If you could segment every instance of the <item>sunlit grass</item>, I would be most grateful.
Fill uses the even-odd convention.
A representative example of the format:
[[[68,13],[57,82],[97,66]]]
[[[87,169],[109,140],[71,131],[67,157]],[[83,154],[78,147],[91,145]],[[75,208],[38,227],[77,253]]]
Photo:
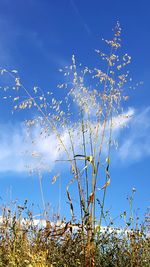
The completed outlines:
[[[23,206],[19,206],[12,212],[8,207],[2,208],[2,214],[0,224],[0,266],[11,266],[9,267],[17,266],[24,267],[38,266],[42,267],[49,266],[94,266],[118,266],[122,267],[129,266],[149,266],[150,254],[149,256],[150,238],[146,233],[144,226],[139,226],[132,230],[128,227],[117,229],[114,226],[102,228],[98,235],[95,235],[94,250],[91,251],[95,255],[91,255],[94,262],[87,265],[85,240],[88,238],[85,228],[84,233],[84,241],[83,239],[82,224],[72,224],[71,222],[59,221],[53,221],[45,220],[37,222],[33,217],[31,212],[28,210],[27,201]]]
[[[133,226],[132,197],[130,199],[130,206],[131,214],[129,220],[119,235],[115,229],[110,233],[109,228],[103,233],[102,228],[102,223],[105,218],[105,203],[107,192],[107,188],[113,181],[110,174],[111,160],[111,149],[118,144],[113,135],[115,127],[118,127],[118,120],[121,128],[130,117],[130,114],[126,114],[123,110],[123,102],[128,100],[128,89],[132,89],[130,73],[127,68],[131,61],[131,57],[126,53],[120,52],[121,44],[121,28],[118,22],[113,31],[113,36],[111,40],[104,40],[107,46],[106,52],[97,49],[96,53],[102,61],[102,69],[98,66],[91,68],[77,64],[73,54],[71,65],[60,70],[64,76],[64,83],[58,85],[58,90],[63,90],[64,99],[56,99],[52,92],[43,90],[36,86],[30,91],[23,84],[16,70],[0,69],[3,87],[3,99],[12,99],[14,112],[18,110],[27,110],[37,111],[39,115],[26,121],[28,136],[32,141],[33,151],[26,151],[29,155],[38,160],[37,166],[28,166],[29,171],[36,173],[39,179],[44,218],[47,222],[47,226],[40,229],[34,225],[32,216],[29,212],[26,221],[22,225],[22,213],[27,207],[20,207],[13,215],[11,210],[3,209],[1,232],[1,266],[40,266],[148,266],[148,239],[142,228],[134,228],[126,232],[128,226]],[[70,222],[65,222],[60,226],[52,225],[48,219],[42,185],[43,173],[47,168],[44,157],[38,150],[33,130],[38,128],[40,141],[43,146],[52,133],[57,141],[55,152],[55,161],[68,163],[70,180],[66,188],[66,192],[70,209]],[[78,199],[80,214],[80,220],[76,222],[76,217],[73,198],[70,191],[70,186],[74,186],[78,193]],[[57,170],[52,180],[52,185],[59,177],[59,170]],[[10,86],[6,85],[5,76],[11,79]]]

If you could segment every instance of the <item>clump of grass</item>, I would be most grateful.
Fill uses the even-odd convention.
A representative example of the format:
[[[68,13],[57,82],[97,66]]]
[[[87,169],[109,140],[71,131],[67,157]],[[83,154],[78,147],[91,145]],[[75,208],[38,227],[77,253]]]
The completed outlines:
[[[42,267],[63,266],[70,267],[85,266],[116,266],[120,267],[131,266],[141,267],[143,266],[148,267],[150,258],[149,252],[150,240],[148,236],[146,235],[143,227],[133,230],[118,229],[107,227],[101,231],[98,237],[95,237],[94,256],[94,262],[89,265],[87,265],[86,254],[86,246],[85,246],[81,229],[81,225],[73,225],[67,222],[62,222],[59,224],[50,222],[49,220],[45,221],[45,225],[35,225],[34,219],[31,212],[27,209],[27,203],[22,206],[18,206],[16,210],[12,212],[12,211],[6,208],[2,208],[2,212],[0,228],[0,266],[7,266],[14,267],[18,266],[23,267]]]
[[[93,68],[78,66],[74,54],[72,57],[72,64],[60,70],[64,75],[64,83],[58,85],[59,90],[63,90],[63,99],[56,99],[50,91],[43,92],[39,87],[34,87],[33,90],[28,90],[23,84],[16,70],[11,70],[1,69],[1,75],[7,74],[10,78],[12,84],[9,89],[8,86],[4,86],[4,94],[11,90],[13,94],[8,96],[4,95],[3,98],[12,98],[13,102],[13,111],[33,109],[39,112],[39,116],[26,121],[30,136],[33,140],[32,143],[35,144],[34,127],[40,130],[38,138],[43,142],[48,139],[51,134],[55,135],[57,142],[56,149],[56,161],[65,162],[69,164],[69,171],[70,179],[66,191],[67,196],[70,207],[71,218],[69,223],[70,228],[66,222],[65,232],[60,234],[61,237],[53,239],[50,232],[51,239],[42,235],[46,232],[31,229],[31,239],[27,237],[26,241],[29,247],[33,244],[32,251],[41,257],[40,251],[42,251],[47,263],[47,250],[49,254],[49,248],[53,243],[53,256],[48,257],[54,266],[54,261],[51,261],[51,257],[58,255],[56,266],[85,266],[96,266],[99,257],[100,264],[103,264],[102,257],[107,263],[107,256],[113,254],[115,265],[117,261],[118,246],[120,241],[118,237],[111,236],[104,247],[103,254],[101,251],[101,242],[104,238],[101,239],[101,227],[104,216],[104,210],[107,188],[110,184],[111,178],[110,172],[111,158],[111,149],[114,143],[113,131],[116,126],[116,121],[121,120],[120,125],[125,120],[130,118],[130,114],[123,112],[122,102],[128,100],[127,87],[131,88],[131,79],[127,66],[131,63],[131,58],[127,53],[123,54],[119,52],[121,47],[121,26],[117,23],[111,40],[104,40],[109,50],[105,52],[96,49],[97,56],[102,60],[102,67],[97,66]],[[39,158],[38,165],[36,165],[36,170],[39,178],[43,207],[45,212],[45,205],[44,196],[42,188],[42,171],[46,169],[45,159],[37,149],[29,152],[35,158]],[[72,227],[75,223],[76,212],[70,189],[73,185],[78,194],[79,201],[80,217],[79,221],[80,229],[75,234],[68,232],[68,226],[71,232]],[[15,248],[19,244],[14,233],[11,240],[14,240]],[[53,184],[58,179],[58,173],[53,178]],[[61,253],[65,256],[61,264]],[[131,242],[129,238],[127,239],[131,250]],[[113,243],[112,238],[117,243],[116,248]],[[14,230],[18,229],[18,220]],[[29,166],[31,171],[34,171],[33,166]],[[35,232],[35,239],[32,238]],[[121,246],[124,240],[121,239]],[[22,235],[20,240],[23,240]],[[98,227],[96,231],[96,224]]]

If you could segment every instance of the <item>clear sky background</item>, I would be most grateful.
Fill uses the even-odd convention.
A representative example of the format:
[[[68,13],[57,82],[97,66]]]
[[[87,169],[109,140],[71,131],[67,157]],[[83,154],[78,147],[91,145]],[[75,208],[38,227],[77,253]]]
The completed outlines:
[[[120,147],[111,167],[111,184],[108,189],[107,200],[107,208],[111,208],[112,218],[129,208],[126,198],[131,192],[134,186],[137,191],[135,195],[134,208],[136,211],[139,207],[139,215],[143,216],[147,208],[150,204],[149,190],[150,186],[150,18],[149,14],[150,8],[150,2],[146,0],[141,1],[97,0],[13,0],[0,0],[0,68],[17,69],[24,84],[28,88],[38,85],[44,90],[51,90],[57,93],[57,85],[61,79],[61,74],[57,71],[61,68],[71,63],[72,54],[75,54],[78,62],[81,62],[90,67],[94,66],[96,56],[94,50],[103,47],[102,38],[111,38],[112,34],[111,30],[117,21],[121,22],[124,52],[128,52],[132,57],[132,62],[130,69],[134,82],[144,81],[143,85],[130,92],[130,98],[128,104],[129,108],[133,111],[134,115],[127,129],[121,130],[119,137],[119,143]],[[42,207],[40,198],[39,183],[37,177],[32,177],[25,171],[23,159],[21,157],[21,151],[26,149],[23,139],[23,133],[20,125],[24,117],[21,112],[11,116],[9,103],[2,101],[0,107],[0,189],[1,203],[7,203],[17,198],[21,204],[26,198],[40,208],[35,209],[36,211]],[[59,197],[58,193],[60,184],[51,185],[51,179],[56,170],[57,166],[53,166],[52,173],[43,178],[44,193],[46,202],[50,202],[52,207],[56,210],[58,205]],[[69,211],[69,206],[65,205],[65,179],[66,175],[64,170],[61,178],[62,184],[61,195],[62,199],[61,215],[67,215]]]

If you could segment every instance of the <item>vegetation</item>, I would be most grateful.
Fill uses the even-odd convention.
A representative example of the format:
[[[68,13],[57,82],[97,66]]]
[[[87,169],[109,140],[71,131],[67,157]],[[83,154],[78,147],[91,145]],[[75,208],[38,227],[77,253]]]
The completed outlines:
[[[27,202],[22,206],[18,206],[17,210],[13,213],[7,208],[3,208],[0,231],[0,266],[7,266],[14,267],[12,266],[29,267],[66,266],[70,267],[83,266],[118,266],[122,267],[131,266],[149,266],[149,261],[150,257],[149,252],[150,240],[148,236],[146,235],[143,227],[137,227],[137,229],[131,231],[123,229],[123,230],[107,227],[100,232],[98,236],[95,237],[94,248],[94,262],[88,265],[86,258],[86,247],[84,243],[81,225],[74,225],[74,229],[71,222],[52,223],[47,220],[45,226],[36,225],[32,214],[27,207]]]
[[[57,224],[52,225],[48,219],[46,209],[42,187],[42,178],[43,172],[48,166],[43,156],[35,145],[36,150],[31,153],[34,158],[38,158],[38,164],[33,166],[28,166],[30,171],[37,172],[39,178],[46,226],[39,229],[35,226],[31,213],[22,222],[22,212],[27,209],[26,205],[18,208],[15,214],[12,214],[10,210],[3,209],[1,233],[1,245],[0,249],[1,257],[1,266],[99,266],[149,266],[149,258],[148,252],[149,240],[142,227],[129,231],[129,227],[133,221],[133,216],[132,212],[124,230],[119,232],[114,229],[111,231],[110,225],[102,232],[102,220],[106,218],[104,207],[107,189],[111,180],[110,171],[111,157],[110,153],[113,146],[117,146],[116,140],[114,140],[113,133],[118,125],[123,126],[126,120],[130,119],[130,114],[124,112],[122,102],[128,100],[127,88],[132,88],[130,84],[132,80],[126,67],[130,64],[131,58],[128,54],[122,55],[119,51],[121,44],[121,29],[119,23],[117,23],[112,40],[103,40],[109,46],[109,51],[105,53],[96,49],[97,56],[102,59],[102,66],[103,70],[97,67],[91,69],[87,67],[77,66],[74,54],[72,57],[72,64],[59,71],[64,73],[64,83],[58,85],[63,100],[56,99],[51,92],[43,92],[39,87],[34,87],[32,91],[25,88],[16,70],[11,71],[4,69],[1,70],[2,77],[7,74],[10,79],[11,83],[10,87],[4,85],[4,93],[3,98],[12,98],[14,105],[13,110],[15,111],[19,109],[23,110],[32,108],[38,110],[39,116],[26,121],[28,132],[33,140],[33,148],[36,143],[34,132],[35,128],[39,130],[39,137],[42,142],[49,141],[49,136],[54,135],[57,141],[56,150],[55,161],[62,162],[69,165],[70,180],[66,189],[67,196],[70,207],[71,218],[69,222],[63,221],[58,228]],[[79,207],[75,209],[75,204],[73,200],[70,187],[73,186],[79,197]],[[57,173],[53,178],[52,183],[55,183],[59,176]],[[130,205],[132,209],[132,197],[131,197]],[[80,217],[76,214],[80,209]],[[12,93],[8,96],[10,89]]]

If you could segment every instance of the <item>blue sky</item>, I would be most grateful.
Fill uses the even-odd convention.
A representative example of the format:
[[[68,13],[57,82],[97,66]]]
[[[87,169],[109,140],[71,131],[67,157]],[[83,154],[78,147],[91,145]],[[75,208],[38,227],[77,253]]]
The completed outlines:
[[[135,82],[144,81],[143,85],[130,92],[130,98],[128,102],[128,106],[133,113],[133,118],[128,124],[127,129],[122,130],[118,133],[119,143],[120,147],[111,167],[111,184],[108,189],[107,200],[107,207],[111,209],[112,218],[129,207],[126,198],[129,194],[134,186],[137,191],[135,197],[134,206],[135,210],[139,208],[139,213],[142,217],[150,203],[149,193],[150,181],[149,175],[150,171],[150,83],[149,75],[150,69],[150,54],[149,50],[150,44],[150,18],[149,14],[150,2],[145,0],[141,1],[123,1],[73,0],[52,1],[44,0],[30,0],[22,1],[0,0],[0,68],[17,69],[24,84],[28,89],[38,84],[43,90],[51,90],[57,94],[59,93],[56,87],[62,78],[58,70],[71,62],[72,53],[76,55],[77,61],[89,66],[90,67],[94,66],[96,58],[95,48],[103,48],[102,38],[110,38],[112,33],[111,30],[118,19],[121,23],[123,44],[124,51],[129,53],[132,57],[132,62],[130,66],[130,71]],[[18,112],[12,116],[10,107],[8,103],[3,101],[0,107],[0,180],[1,186],[0,193],[2,203],[7,203],[11,200],[18,199],[20,203],[25,199],[29,199],[30,203],[34,202],[36,206],[42,207],[40,196],[38,178],[29,176],[25,171],[23,159],[18,152],[26,149],[23,132],[22,121],[25,116]],[[57,167],[55,164],[52,169],[52,173],[45,176],[43,180],[43,186],[46,202],[50,202],[52,207],[57,210],[59,195],[59,181],[55,185],[51,185],[51,179]],[[61,196],[64,200],[65,192],[65,172],[63,171],[62,180]],[[68,214],[69,207],[65,206],[65,199],[61,211],[62,215]],[[36,212],[41,208],[35,208]]]

